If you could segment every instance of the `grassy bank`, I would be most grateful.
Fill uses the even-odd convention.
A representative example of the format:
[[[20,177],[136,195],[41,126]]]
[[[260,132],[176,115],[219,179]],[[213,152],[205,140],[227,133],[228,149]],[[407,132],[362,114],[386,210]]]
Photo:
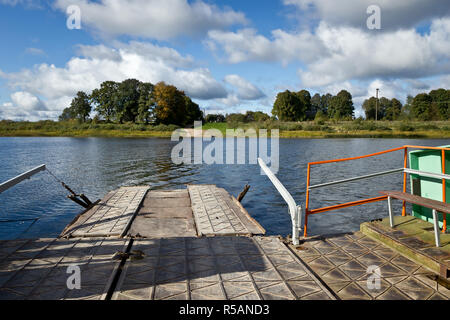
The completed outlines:
[[[430,122],[402,122],[368,121],[357,120],[353,121],[285,122],[272,121],[248,123],[206,123],[202,129],[217,129],[225,135],[227,129],[241,128],[245,130],[250,128],[257,129],[279,129],[281,138],[345,138],[350,137],[373,138],[450,138],[450,121]],[[24,122],[0,121],[0,136],[7,137],[30,137],[34,136],[51,137],[126,137],[133,138],[156,137],[170,137],[173,131],[179,127],[172,125],[160,125],[156,126],[140,124],[123,124],[89,123],[80,124],[75,122],[56,122],[50,121]]]

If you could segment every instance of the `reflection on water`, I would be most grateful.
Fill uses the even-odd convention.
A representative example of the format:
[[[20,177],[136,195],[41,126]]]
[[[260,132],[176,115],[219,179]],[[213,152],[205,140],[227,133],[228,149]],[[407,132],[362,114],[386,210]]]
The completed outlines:
[[[4,181],[44,162],[52,172],[77,192],[83,192],[92,199],[102,198],[108,191],[127,185],[149,185],[155,189],[183,188],[185,184],[194,183],[216,184],[236,196],[247,182],[252,187],[242,203],[252,216],[257,219],[270,234],[288,235],[291,227],[286,205],[266,176],[261,176],[258,165],[174,165],[169,157],[175,143],[167,139],[117,139],[95,138],[0,138],[0,181]],[[0,195],[0,221],[40,219],[30,227],[32,220],[0,223],[0,239],[20,237],[54,237],[81,211],[79,207],[66,198],[67,192],[47,173],[43,172]],[[305,201],[306,170],[307,162],[367,154],[408,144],[436,146],[448,144],[448,140],[361,139],[281,139],[280,144],[280,167],[278,176],[299,204]],[[370,196],[376,196],[378,191],[384,189],[399,189],[402,180],[401,173],[315,190],[311,194],[311,208],[325,206]],[[359,207],[346,209],[310,217],[309,227],[310,235],[358,230],[360,222],[387,216],[386,204],[382,202]],[[402,151],[356,162],[323,165],[312,169],[312,184],[402,167]]]

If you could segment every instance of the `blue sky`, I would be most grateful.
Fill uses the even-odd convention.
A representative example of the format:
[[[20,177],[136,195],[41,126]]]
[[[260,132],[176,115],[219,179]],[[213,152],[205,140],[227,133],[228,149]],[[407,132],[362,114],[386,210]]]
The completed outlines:
[[[367,29],[367,7],[373,3],[369,0],[262,0],[258,1],[116,0],[0,0],[0,39],[4,49],[0,51],[0,119],[28,120],[55,119],[80,89],[89,92],[105,80],[121,81],[127,78],[134,78],[155,83],[163,81],[173,84],[185,91],[209,113],[216,112],[226,113],[243,111],[247,109],[270,112],[277,93],[287,89],[297,91],[306,88],[312,93],[336,93],[342,89],[352,92],[357,115],[362,115],[360,104],[380,87],[383,96],[405,100],[408,93],[412,95],[439,87],[450,87],[450,6],[439,0],[422,1],[418,0],[379,1],[381,30]],[[80,9],[81,30],[68,30],[66,9],[72,5]]]

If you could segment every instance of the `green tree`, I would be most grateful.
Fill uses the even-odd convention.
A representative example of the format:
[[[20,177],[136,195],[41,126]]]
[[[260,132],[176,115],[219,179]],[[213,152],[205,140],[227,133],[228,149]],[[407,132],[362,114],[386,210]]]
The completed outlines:
[[[433,104],[435,104],[436,105],[432,108],[435,108],[439,110],[440,119],[445,120],[449,120],[450,118],[450,90],[446,90],[441,88],[439,89],[430,91],[429,95],[430,95]]]
[[[70,106],[71,111],[69,112],[77,119],[81,122],[86,122],[89,116],[92,109],[89,99],[89,97],[85,92],[81,91],[79,91],[75,97],[73,99]]]
[[[193,102],[188,96],[184,95],[185,107],[186,111],[185,116],[184,123],[188,125],[194,124],[195,121],[203,121],[203,113],[200,109],[199,105]]]
[[[391,121],[396,120],[399,118],[402,111],[402,104],[398,99],[394,98],[393,98],[390,102],[389,108],[386,110],[385,119]]]
[[[288,90],[284,92],[278,93],[277,97],[272,110],[272,114],[276,117],[281,121],[300,121],[306,119],[304,105],[299,98],[297,94],[293,93]]]
[[[73,109],[74,108],[68,107],[64,109],[62,113],[59,117],[59,121],[67,121],[76,119],[76,115]]]
[[[221,114],[208,114],[205,119],[205,122],[210,123],[221,123],[226,122],[225,116]]]
[[[246,117],[244,114],[238,113],[232,113],[226,115],[226,119],[227,123],[234,124],[238,124],[247,122],[246,121]]]
[[[297,95],[302,104],[302,109],[304,110],[305,114],[305,119],[311,120],[314,119],[315,115],[317,111],[313,109],[311,101],[311,96],[309,91],[305,90],[300,90],[302,91],[297,92]]]
[[[406,101],[406,102],[402,109],[401,113],[401,117],[404,119],[409,119],[413,117],[411,110],[413,101],[414,99],[415,98],[410,95],[408,95]]]
[[[138,111],[137,120],[142,123],[146,123],[146,124],[155,122],[155,118],[154,109],[155,105],[154,104],[153,95],[152,97],[154,85],[150,83],[140,83],[138,87],[139,96],[138,103]]]
[[[415,118],[419,120],[426,121],[431,120],[433,115],[431,113],[431,108],[432,100],[431,96],[426,93],[422,93],[417,95],[416,96],[413,100],[411,106],[411,112],[414,117]]]
[[[325,116],[328,116],[328,109],[329,103],[331,99],[333,96],[329,93],[326,94],[321,96],[320,108],[322,112]]]
[[[90,97],[91,101],[95,106],[95,110],[99,116],[108,122],[116,120],[115,117],[116,116],[115,111],[115,97],[118,89],[119,83],[112,81],[106,81],[101,84],[100,88],[93,90]]]
[[[372,98],[367,99],[363,102],[362,109],[364,110],[365,114],[365,118],[368,120],[375,120],[376,108],[376,104],[377,102],[375,97],[370,97]]]
[[[266,113],[259,111],[253,112],[255,111],[247,111],[245,115],[245,122],[249,123],[250,122],[262,122],[270,119],[269,115],[266,114]]]
[[[353,118],[354,114],[354,108],[352,99],[352,95],[346,90],[341,90],[337,95],[331,98],[328,104],[328,113],[330,118],[340,119],[347,118]]]
[[[316,93],[311,99],[311,108],[315,114],[319,111],[321,111],[321,117],[323,117],[323,114],[321,102],[321,97],[319,93]]]
[[[114,97],[114,101],[115,111],[116,117],[120,123],[127,122],[136,122],[139,111],[139,99],[140,95],[139,90],[141,83],[139,80],[133,79],[127,79],[120,83]]]

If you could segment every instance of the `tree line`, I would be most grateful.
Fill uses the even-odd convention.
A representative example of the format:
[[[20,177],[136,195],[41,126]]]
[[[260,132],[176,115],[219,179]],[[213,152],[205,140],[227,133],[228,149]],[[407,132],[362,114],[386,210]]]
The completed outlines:
[[[75,120],[82,122],[88,121],[92,111],[96,113],[94,120],[99,121],[122,123],[126,122],[152,124],[160,124],[189,125],[198,120],[203,120],[203,113],[200,109],[198,104],[194,103],[183,91],[177,89],[175,86],[160,82],[155,85],[134,79],[128,79],[121,82],[105,81],[89,95],[82,91],[78,92],[72,101],[70,106],[64,109],[59,118],[60,121]]]
[[[244,114],[239,113],[223,114],[210,114],[205,117],[197,104],[192,101],[183,91],[178,90],[175,86],[160,82],[155,85],[134,79],[128,79],[121,82],[105,81],[89,95],[81,91],[73,98],[70,107],[64,109],[59,118],[60,121],[76,119],[81,122],[89,121],[92,110],[96,112],[94,120],[119,123],[132,122],[132,123],[190,125],[196,120],[200,120],[211,123],[218,122],[240,123],[261,122],[272,119],[288,122],[292,121],[323,120],[331,119],[340,120],[351,120],[355,118],[353,99],[351,93],[342,89],[337,95],[316,93],[313,97],[308,90],[293,92],[288,90],[278,93],[272,109],[272,116],[259,111],[248,111]],[[364,101],[362,106],[366,120],[417,120],[422,121],[450,119],[450,90],[440,88],[426,93],[420,93],[414,97],[408,96],[405,106],[397,98],[389,99],[384,97],[378,98],[372,97]]]
[[[365,111],[366,119],[375,119],[377,114],[377,118],[383,120],[392,120],[407,119],[424,121],[441,120],[445,121],[450,119],[450,90],[440,88],[440,89],[433,90],[428,93],[420,93],[415,96],[408,96],[405,105],[402,105],[400,101],[394,98],[390,100],[383,97],[378,100],[378,106],[376,97],[365,100],[363,104],[363,110]]]
[[[272,113],[279,121],[298,121],[313,120],[317,117],[323,118],[342,119],[352,119],[354,116],[354,108],[352,96],[347,90],[341,90],[338,94],[334,96],[328,93],[324,95],[316,94],[312,97],[308,90],[302,90],[298,92],[292,92],[286,89],[286,91],[278,93],[272,109]]]

